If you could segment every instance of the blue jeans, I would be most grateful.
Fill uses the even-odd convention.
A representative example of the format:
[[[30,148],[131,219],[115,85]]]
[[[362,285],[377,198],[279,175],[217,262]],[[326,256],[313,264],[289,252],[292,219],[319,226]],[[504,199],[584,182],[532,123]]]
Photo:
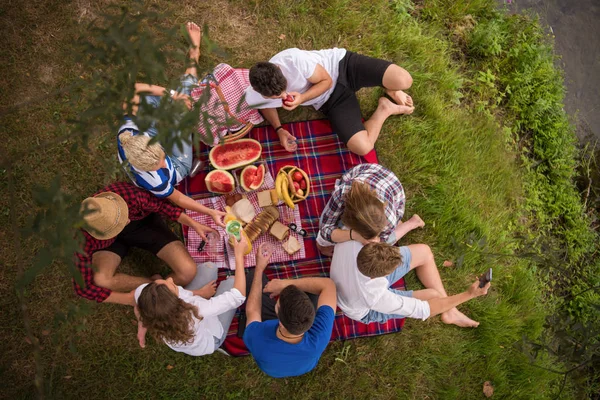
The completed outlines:
[[[402,258],[402,263],[390,274],[385,278],[389,281],[389,287],[406,275],[410,270],[410,265],[412,256],[408,247],[403,246],[399,248]],[[371,309],[366,316],[362,318],[361,322],[368,324],[372,322],[385,323],[390,319],[401,318],[405,316],[392,314],[385,314]],[[413,291],[402,291],[388,287],[388,290],[398,295],[408,297],[413,297]]]
[[[182,179],[188,175],[192,166],[193,155],[192,142],[188,143],[183,140],[181,151],[177,145],[172,146],[170,160]],[[176,91],[190,96],[192,90],[198,83],[198,79],[192,75],[188,74],[182,76],[180,79],[181,85]],[[158,108],[162,99],[162,96],[156,96],[148,95],[144,97],[147,103],[154,108]],[[156,136],[158,132],[156,128],[156,123],[153,121],[146,132],[152,137]],[[174,132],[173,135],[180,135],[180,132]]]
[[[196,275],[190,283],[184,287],[187,290],[195,290],[201,288],[212,281],[217,279],[218,275],[218,268],[215,266],[209,267],[206,263],[197,265],[198,270]],[[217,316],[223,328],[224,332],[221,338],[215,338],[215,349],[219,348],[225,340],[230,326],[237,309],[232,309]],[[228,279],[221,281],[214,296],[217,296],[232,289],[234,282],[234,278],[228,278]]]

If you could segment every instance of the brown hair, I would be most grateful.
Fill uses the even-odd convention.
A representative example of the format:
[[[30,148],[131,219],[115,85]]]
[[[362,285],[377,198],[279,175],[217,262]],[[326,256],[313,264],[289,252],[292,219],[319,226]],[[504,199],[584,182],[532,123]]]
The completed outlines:
[[[357,258],[357,266],[359,271],[364,275],[371,278],[383,277],[391,273],[403,261],[398,247],[385,243],[379,242],[381,243],[370,243],[364,246],[360,251]]]
[[[201,320],[196,307],[184,301],[178,297],[165,285],[159,285],[155,283],[149,283],[142,291],[138,299],[137,303],[140,314],[140,320],[154,338],[158,341],[164,341],[174,344],[182,344],[191,343],[194,337],[193,322],[193,316]]]
[[[386,226],[387,220],[385,213],[385,204],[378,198],[376,193],[369,185],[360,182],[354,181],[349,192],[345,195],[345,205],[341,220],[344,225],[360,234],[364,238],[368,240],[378,236]]]
[[[287,81],[279,67],[273,63],[267,62],[259,62],[249,69],[249,80],[253,89],[260,94],[267,97],[274,96],[278,96],[287,89]]]
[[[279,299],[279,305],[278,318],[282,325],[292,334],[299,335],[307,331],[313,324],[315,316],[315,309],[310,299],[307,294],[299,289],[294,285],[289,285],[281,291]]]

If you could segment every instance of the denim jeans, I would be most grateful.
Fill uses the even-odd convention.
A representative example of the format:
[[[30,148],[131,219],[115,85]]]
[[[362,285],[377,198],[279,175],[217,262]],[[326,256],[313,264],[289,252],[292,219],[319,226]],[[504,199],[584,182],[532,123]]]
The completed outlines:
[[[193,153],[192,143],[181,142],[182,147],[181,151],[177,145],[174,145],[171,150],[171,156],[169,156],[172,162],[174,167],[177,171],[182,179],[188,175],[192,167]],[[188,95],[190,95],[192,90],[198,83],[198,79],[192,75],[188,74],[182,76],[180,79],[181,85],[177,90],[177,92]],[[148,95],[144,96],[147,103],[154,108],[158,108],[163,97],[159,96]],[[151,126],[146,132],[152,137],[156,136],[158,133],[155,122],[152,122]],[[179,135],[179,132],[174,132],[173,135]]]

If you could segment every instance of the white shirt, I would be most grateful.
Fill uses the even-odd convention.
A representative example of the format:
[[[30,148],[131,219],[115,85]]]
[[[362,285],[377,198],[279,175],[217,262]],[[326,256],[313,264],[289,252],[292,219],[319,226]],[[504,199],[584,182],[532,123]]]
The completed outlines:
[[[217,316],[230,310],[238,307],[243,304],[246,298],[235,288],[212,298],[208,300],[200,296],[195,296],[192,292],[179,286],[179,298],[188,303],[197,307],[198,313],[203,319],[199,320],[194,316],[192,316],[194,327],[193,329],[194,333],[193,342],[184,344],[165,342],[170,348],[178,352],[182,352],[194,356],[200,356],[210,354],[215,351],[215,338],[221,338],[224,333],[224,329]],[[136,304],[142,291],[147,284],[143,284],[135,290],[135,298]]]
[[[387,289],[391,286],[385,276],[372,279],[362,274],[357,268],[357,257],[363,245],[356,241],[348,241],[336,244],[331,264],[330,276],[336,285],[338,306],[349,318],[360,321],[372,310],[383,313],[425,320],[430,316],[430,305],[425,301],[396,294]]]
[[[315,109],[320,109],[323,104],[328,100],[335,87],[339,73],[339,63],[347,53],[345,49],[336,48],[323,50],[308,51],[292,48],[283,51],[277,54],[268,61],[280,67],[283,74],[287,81],[286,92],[292,92],[305,93],[313,84],[307,80],[314,74],[317,65],[321,65],[328,73],[331,77],[333,82],[332,87],[317,97],[302,104],[304,106],[313,105]],[[260,109],[267,108],[275,108],[282,107],[282,99],[266,99],[250,86],[245,91],[245,100],[251,107]]]

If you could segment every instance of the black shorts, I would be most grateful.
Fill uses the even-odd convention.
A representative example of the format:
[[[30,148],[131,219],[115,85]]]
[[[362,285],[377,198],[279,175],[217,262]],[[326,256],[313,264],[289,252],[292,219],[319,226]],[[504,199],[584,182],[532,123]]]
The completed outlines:
[[[362,121],[360,107],[355,92],[362,88],[381,86],[384,74],[391,62],[362,55],[347,51],[345,56],[339,63],[339,74],[335,88],[328,100],[320,109],[328,118],[332,125],[334,131],[346,145],[354,134],[365,129]]]
[[[113,252],[118,255],[123,259],[127,253],[130,247],[137,247],[148,251],[156,255],[163,247],[172,242],[179,240],[178,236],[170,230],[163,218],[158,214],[151,214],[144,219],[130,222],[116,238],[115,242],[108,247],[101,250]]]

